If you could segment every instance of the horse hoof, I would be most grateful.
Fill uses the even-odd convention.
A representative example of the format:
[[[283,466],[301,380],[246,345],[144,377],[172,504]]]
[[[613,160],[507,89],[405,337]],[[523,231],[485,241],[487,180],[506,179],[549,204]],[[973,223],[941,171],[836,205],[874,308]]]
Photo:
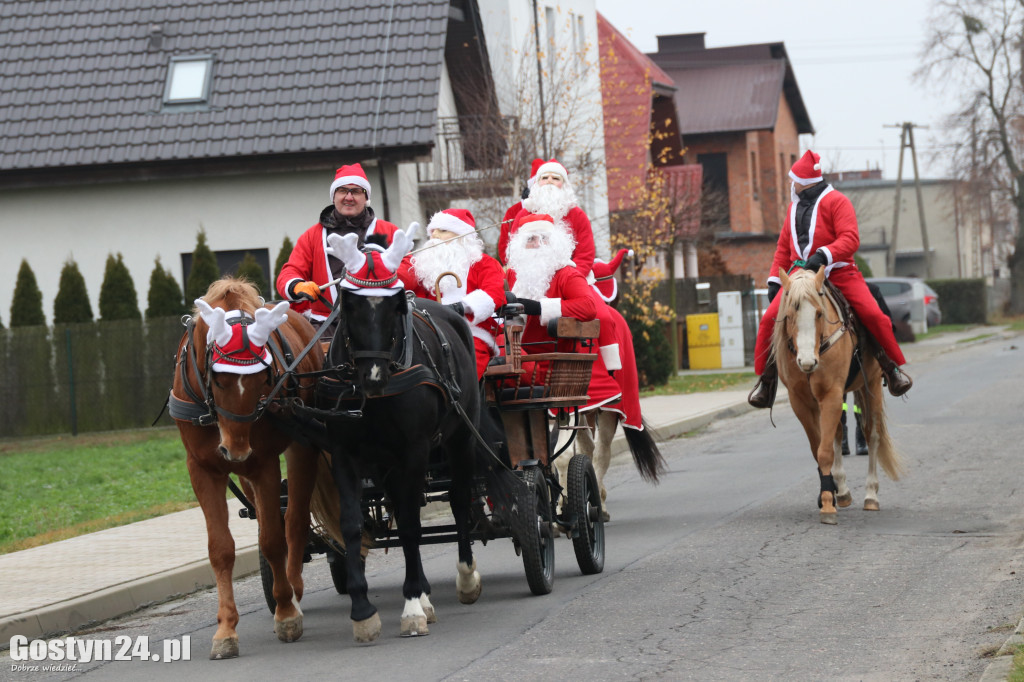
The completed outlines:
[[[215,660],[234,658],[239,656],[239,645],[237,636],[232,636],[219,640],[214,638],[211,652],[209,658]]]
[[[288,643],[296,641],[303,635],[303,624],[302,615],[279,621],[275,620],[274,629],[276,635],[280,641]]]
[[[864,505],[864,510],[873,511],[879,511],[880,507],[878,501],[874,500],[865,500]]]
[[[403,637],[409,637],[427,635],[429,634],[426,616],[420,616],[407,616],[402,618],[400,635]]]
[[[820,521],[822,524],[833,525],[837,525],[837,516],[838,516],[836,512],[820,512]]]
[[[371,617],[361,621],[353,621],[353,630],[355,641],[359,643],[366,643],[371,642],[377,639],[381,632],[382,627],[378,612],[373,614]]]
[[[461,589],[456,592],[460,603],[465,604],[474,604],[479,598],[482,591],[482,581],[477,577],[475,587],[465,591],[461,590]],[[428,622],[436,622],[436,620],[431,621],[428,613]]]
[[[433,623],[437,623],[436,611],[430,601],[428,596],[425,594],[420,596],[420,603],[426,617],[428,624]]]
[[[839,507],[845,508],[852,504],[852,493],[846,493],[846,494],[837,496],[836,503]]]

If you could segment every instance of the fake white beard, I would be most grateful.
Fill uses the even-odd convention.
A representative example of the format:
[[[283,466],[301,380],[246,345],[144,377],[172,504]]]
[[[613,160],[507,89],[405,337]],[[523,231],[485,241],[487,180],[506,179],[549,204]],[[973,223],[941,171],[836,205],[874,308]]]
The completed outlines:
[[[548,288],[555,273],[561,268],[572,265],[571,257],[575,245],[571,235],[564,228],[555,227],[548,235],[548,243],[538,248],[525,248],[530,235],[535,233],[519,231],[512,237],[508,249],[508,267],[516,273],[516,282],[512,290],[516,296],[537,300],[547,297]]]
[[[549,215],[556,221],[565,217],[570,210],[578,205],[577,196],[569,183],[565,182],[561,188],[554,185],[534,185],[531,189],[528,197],[522,201],[523,207],[532,213]]]
[[[450,240],[429,239],[423,247],[429,247],[412,257],[411,262],[418,280],[430,293],[435,293],[434,288],[437,277],[448,270],[457,274],[465,286],[470,266],[481,259],[483,252],[483,244],[478,235],[473,234]],[[440,282],[442,296],[458,289],[454,278],[446,277]]]

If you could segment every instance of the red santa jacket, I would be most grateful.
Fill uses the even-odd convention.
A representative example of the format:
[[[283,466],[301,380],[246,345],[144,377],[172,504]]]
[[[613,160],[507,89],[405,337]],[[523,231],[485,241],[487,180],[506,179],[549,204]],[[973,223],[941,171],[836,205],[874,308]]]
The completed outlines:
[[[462,287],[442,295],[441,303],[446,304],[461,302],[465,308],[473,337],[481,340],[493,351],[497,350],[495,335],[500,327],[492,316],[495,310],[505,304],[504,282],[505,278],[503,269],[495,259],[485,254],[481,258],[470,266],[468,274],[462,277]],[[436,299],[432,283],[429,288],[423,285],[419,280],[408,256],[401,264],[398,274],[406,289],[414,292],[418,297]]]
[[[299,238],[287,262],[282,268],[276,280],[277,293],[285,300],[291,300],[288,295],[288,286],[295,281],[313,281],[322,285],[338,277],[342,273],[331,273],[327,253],[326,231],[322,224],[318,222],[303,233]],[[293,305],[294,309],[300,312],[309,311],[312,318],[318,320],[325,320],[332,310],[319,301],[310,303],[304,301]],[[379,234],[386,235],[389,246],[394,234],[400,228],[389,222],[375,218],[367,228],[366,235]],[[335,297],[335,287],[329,287],[322,294],[333,304]]]
[[[808,246],[800,250],[796,228],[796,202],[790,204],[779,239],[767,282],[781,283],[779,276],[779,267],[788,272],[796,260],[806,260],[820,249],[827,258],[826,272],[830,273],[833,269],[853,265],[853,256],[859,246],[859,234],[854,208],[847,197],[830,186],[820,194],[812,210]]]
[[[540,299],[541,316],[527,316],[527,323],[523,333],[523,344],[550,340],[545,327],[548,322],[559,317],[571,317],[584,321],[595,319],[597,314],[596,304],[586,279],[574,268],[567,266],[557,271],[554,275],[544,298]],[[509,289],[512,290],[516,281],[516,272],[511,270],[507,274]]]
[[[585,277],[589,274],[592,268],[596,252],[592,228],[590,221],[584,211],[578,207],[573,207],[562,220],[569,226],[575,241],[575,248],[572,255],[572,259],[576,269]],[[515,218],[531,213],[523,208],[521,202],[508,209],[502,222],[498,245],[499,259],[503,265],[507,264],[507,250],[510,239],[514,233],[511,222],[506,222],[510,214],[518,207]]]

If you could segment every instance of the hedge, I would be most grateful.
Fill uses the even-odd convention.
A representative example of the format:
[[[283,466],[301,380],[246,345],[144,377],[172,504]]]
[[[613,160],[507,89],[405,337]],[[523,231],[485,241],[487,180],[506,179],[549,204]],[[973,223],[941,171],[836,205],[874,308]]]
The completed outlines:
[[[955,279],[927,280],[926,283],[939,295],[939,303],[942,314],[942,323],[947,324],[955,324],[986,323],[987,309],[987,289],[984,279]]]

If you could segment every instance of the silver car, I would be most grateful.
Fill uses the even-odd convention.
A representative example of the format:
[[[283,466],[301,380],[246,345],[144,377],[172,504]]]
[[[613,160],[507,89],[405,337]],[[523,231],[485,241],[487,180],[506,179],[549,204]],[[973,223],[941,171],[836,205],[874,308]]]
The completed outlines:
[[[882,295],[892,314],[893,320],[909,323],[911,318],[911,307],[914,297],[914,290],[922,292],[923,302],[926,313],[927,325],[931,327],[941,324],[942,317],[937,293],[921,279],[906,277],[876,277],[865,278],[867,282],[876,285],[880,290]]]

